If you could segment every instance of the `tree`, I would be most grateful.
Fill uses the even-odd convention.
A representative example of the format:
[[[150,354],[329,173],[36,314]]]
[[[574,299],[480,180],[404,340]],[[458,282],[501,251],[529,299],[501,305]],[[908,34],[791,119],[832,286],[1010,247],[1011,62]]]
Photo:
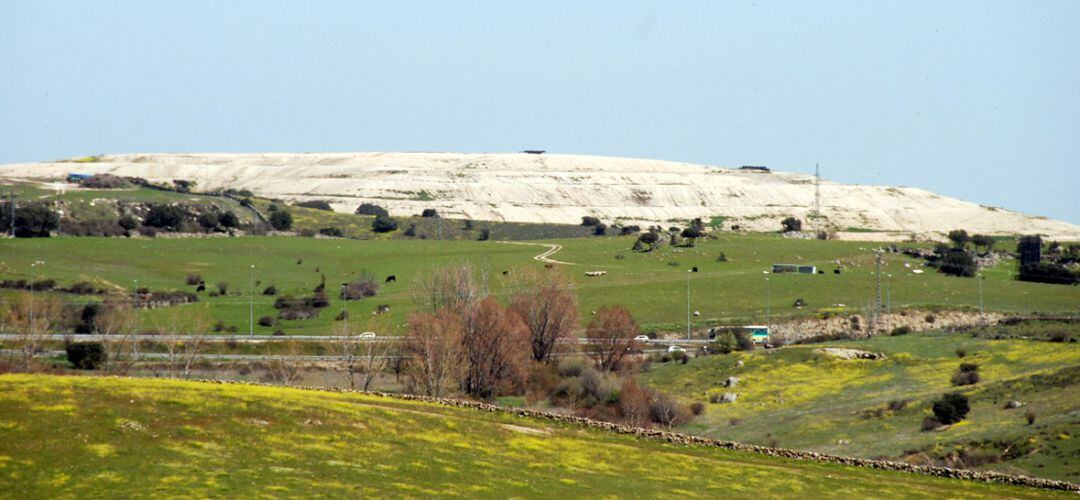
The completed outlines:
[[[188,217],[188,212],[183,208],[177,205],[159,204],[153,204],[150,209],[144,221],[144,225],[157,228],[173,230],[178,230]]]
[[[478,240],[481,241],[486,241],[490,239],[490,229],[486,228],[482,228],[479,235]]]
[[[954,276],[969,277],[973,277],[977,271],[977,265],[973,257],[968,251],[960,249],[954,249],[946,253],[939,263],[938,267],[941,272]]]
[[[601,222],[599,218],[591,216],[584,216],[580,225],[589,227],[594,226],[601,224]]]
[[[209,231],[217,228],[219,224],[219,219],[217,214],[212,212],[207,212],[198,216],[197,221],[204,229]]]
[[[607,229],[607,225],[602,223],[601,223],[594,226],[593,234],[597,236],[605,236]]]
[[[524,382],[529,355],[528,344],[529,330],[517,314],[501,305],[494,297],[487,297],[460,316],[464,321],[462,332],[462,362],[461,387],[466,393],[476,397],[488,399],[496,395],[499,389],[519,386]]]
[[[283,210],[275,211],[270,215],[269,222],[274,229],[280,231],[287,231],[292,228],[293,219],[290,213]]]
[[[15,230],[15,236],[24,238],[31,237],[49,237],[51,231],[55,230],[59,227],[60,217],[46,205],[39,203],[16,207],[14,218]]]
[[[969,402],[967,397],[960,393],[955,392],[943,395],[943,397],[933,403],[932,408],[934,414],[938,421],[946,425],[955,423],[964,419],[970,410]]]
[[[470,308],[483,297],[487,295],[487,283],[486,274],[480,272],[479,277],[469,266],[451,266],[436,269],[430,274],[419,278],[413,289],[413,301],[419,311],[434,313],[441,310],[455,311],[459,312]]]
[[[236,214],[230,211],[223,211],[218,216],[218,221],[221,226],[227,229],[238,227],[240,222]]]
[[[372,230],[377,233],[384,233],[396,230],[398,226],[397,221],[387,216],[379,215],[374,220],[372,223]]]
[[[168,376],[174,378],[181,376],[185,378],[189,377],[195,362],[207,348],[207,343],[199,336],[182,340],[176,337],[193,332],[206,332],[210,323],[207,307],[172,307],[167,309],[164,325],[163,336],[157,343],[164,345],[166,357],[166,367],[168,371]]]
[[[118,225],[126,231],[130,231],[138,227],[139,221],[134,217],[130,215],[123,215],[118,220]]]
[[[359,215],[369,215],[389,217],[388,211],[380,206],[370,203],[363,203],[356,209],[355,213]]]
[[[66,346],[66,353],[68,361],[77,369],[82,370],[94,370],[104,365],[107,359],[107,355],[102,343],[94,342],[76,342]]]
[[[983,247],[985,252],[989,253],[992,249],[996,241],[990,236],[982,234],[976,234],[971,237],[971,243],[977,247]]]
[[[794,217],[787,217],[781,222],[782,226],[783,232],[796,232],[801,231],[802,227],[802,221]]]
[[[688,247],[693,247],[696,239],[703,236],[703,232],[699,228],[695,227],[688,227],[681,232],[681,236],[686,239]]]
[[[559,341],[570,336],[578,321],[577,298],[570,281],[557,271],[547,272],[539,272],[532,268],[515,272],[510,287],[509,297],[510,308],[521,317],[529,331],[532,360],[542,362],[549,361]]]
[[[1063,265],[1057,263],[1047,262],[1034,262],[1020,266],[1019,273],[1017,279],[1022,281],[1071,285],[1080,282],[1080,274],[1073,272]]]
[[[4,302],[5,307],[3,323],[10,326],[12,331],[16,336],[13,343],[19,357],[19,368],[23,371],[32,371],[34,356],[40,352],[51,335],[54,326],[60,323],[63,317],[63,308],[61,302],[54,296],[33,296],[29,293],[18,293],[11,297],[7,297]]]
[[[624,359],[636,344],[634,338],[641,333],[639,328],[629,311],[621,306],[604,306],[597,310],[596,314],[590,322],[586,330],[586,336],[591,343],[584,345],[584,351],[593,361],[597,369],[603,372],[618,371],[623,365]]]
[[[295,206],[325,211],[333,211],[332,207],[327,201],[323,200],[309,200],[296,203]]]
[[[439,218],[439,215],[436,209],[432,208],[428,208],[423,210],[421,216],[425,218]]]
[[[1041,261],[1042,244],[1042,240],[1040,236],[1036,235],[1034,236],[1022,236],[1018,242],[1017,250],[1021,267],[1029,264],[1036,263]]]
[[[963,249],[966,245],[971,239],[966,231],[962,229],[956,229],[958,230],[953,230],[948,233],[948,238],[953,244],[955,248],[959,249]]]
[[[659,234],[655,232],[649,231],[650,232],[641,233],[638,238],[637,241],[645,245],[648,245],[648,249],[645,251],[651,251],[655,248],[655,244],[659,242]]]
[[[133,308],[130,301],[122,300],[108,300],[102,306],[100,312],[94,317],[94,325],[98,333],[112,337],[112,340],[105,343],[107,356],[106,361],[106,368],[112,373],[126,374],[133,365],[138,352],[136,327],[138,311]]]
[[[454,383],[459,378],[462,343],[462,323],[459,316],[451,310],[444,310],[437,313],[426,312],[411,314],[408,320],[409,331],[405,339],[404,349],[406,355],[403,370],[410,383],[411,390],[427,396],[440,397],[451,391]]]

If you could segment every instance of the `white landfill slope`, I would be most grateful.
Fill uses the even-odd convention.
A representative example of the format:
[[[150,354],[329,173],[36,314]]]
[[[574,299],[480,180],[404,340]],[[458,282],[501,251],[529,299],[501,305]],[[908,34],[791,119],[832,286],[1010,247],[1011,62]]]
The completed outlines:
[[[352,213],[363,201],[385,206],[392,215],[416,215],[426,208],[435,208],[445,217],[521,222],[580,223],[582,216],[596,216],[606,223],[684,225],[688,219],[722,217],[725,231],[735,225],[754,231],[777,231],[781,220],[791,215],[804,220],[804,230],[829,229],[849,238],[890,239],[937,237],[954,229],[997,235],[1038,234],[1061,240],[1080,240],[1080,226],[946,197],[916,188],[840,184],[823,180],[820,184],[821,220],[811,223],[815,195],[814,176],[779,172],[763,173],[667,161],[576,155],[544,154],[386,153],[222,154],[110,154],[93,163],[57,162],[0,165],[0,178],[44,179],[65,177],[68,173],[107,173],[162,182],[183,179],[196,181],[198,190],[247,189],[260,196],[290,201],[328,200],[336,211]]]

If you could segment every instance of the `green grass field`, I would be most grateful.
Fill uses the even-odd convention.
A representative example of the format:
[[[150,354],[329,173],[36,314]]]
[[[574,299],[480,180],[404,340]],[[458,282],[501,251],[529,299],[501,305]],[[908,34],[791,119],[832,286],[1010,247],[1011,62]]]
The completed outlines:
[[[39,277],[55,278],[64,285],[79,280],[96,280],[130,290],[136,281],[155,290],[194,289],[183,284],[186,274],[199,273],[211,287],[221,280],[231,284],[229,296],[203,299],[187,308],[205,307],[211,316],[243,331],[247,331],[249,269],[254,264],[258,290],[273,283],[282,293],[307,294],[325,274],[331,295],[340,284],[366,269],[381,279],[393,273],[398,282],[384,285],[379,297],[348,304],[358,328],[364,325],[377,304],[391,304],[390,322],[399,326],[412,306],[410,291],[416,278],[438,266],[467,263],[488,271],[489,288],[498,294],[506,282],[500,271],[526,266],[542,266],[531,257],[546,249],[540,246],[471,241],[368,241],[279,237],[195,239],[120,239],[63,237],[27,240],[0,240],[0,278],[30,278],[30,263],[42,259]],[[770,299],[772,320],[813,315],[816,309],[842,303],[854,308],[866,307],[875,287],[872,243],[785,239],[774,235],[725,233],[690,248],[663,247],[651,253],[630,252],[633,237],[618,237],[551,240],[565,247],[551,258],[575,264],[558,266],[572,278],[578,290],[583,318],[602,305],[624,304],[647,327],[680,330],[686,318],[687,281],[690,277],[691,309],[701,312],[695,323],[714,321],[747,322],[764,321],[766,296]],[[885,283],[892,308],[925,306],[977,308],[979,297],[977,280],[944,276],[929,270],[923,274],[911,273],[921,262],[894,253],[887,256]],[[1080,288],[1015,281],[1013,260],[984,271],[984,304],[988,310],[1027,312],[1073,312],[1080,302]],[[328,333],[342,304],[335,300],[319,319],[285,322],[280,326],[287,333]],[[815,263],[827,271],[822,275],[763,275],[773,262]],[[273,298],[255,294],[255,317],[274,314]],[[168,311],[146,311],[143,325],[154,326]],[[587,278],[584,271],[607,270],[607,276]],[[844,262],[843,275],[831,274],[836,260]],[[810,305],[800,310],[791,305],[801,297]],[[276,328],[255,327],[259,333],[270,333]],[[716,261],[722,251],[729,261]],[[695,265],[701,272],[686,272]]]
[[[656,365],[642,377],[646,383],[675,393],[687,401],[708,401],[709,394],[732,392],[739,395],[735,404],[713,404],[684,431],[723,439],[865,457],[900,457],[913,450],[941,456],[957,449],[956,444],[980,443],[974,448],[1014,449],[1015,459],[985,466],[1015,473],[1074,481],[1080,478],[1080,344],[1025,340],[989,340],[965,334],[930,333],[785,347],[780,349],[697,358],[685,365],[669,364]],[[931,415],[931,402],[945,392],[959,390],[970,396],[973,409],[966,420],[943,431],[920,432],[922,418]],[[847,347],[887,354],[886,360],[844,360],[817,353],[820,347]],[[952,387],[950,380],[961,362],[977,363],[982,380],[974,386]],[[907,401],[907,407],[897,411],[885,411],[890,401]],[[1023,408],[1006,410],[1003,405],[1012,399],[1026,403]],[[730,375],[739,378],[735,388],[721,387]],[[1038,415],[1034,425],[1028,425],[1024,416],[1028,410]],[[958,348],[967,354],[962,360],[957,354]]]
[[[12,375],[0,375],[0,491],[13,498],[169,496],[202,497],[275,496],[355,496],[580,497],[752,497],[773,496],[828,497],[914,497],[1017,498],[1053,496],[1053,492],[785,459],[702,447],[675,446],[551,422],[451,407],[366,396],[275,388],[145,379]]]
[[[544,251],[544,246],[465,241],[369,241],[258,237],[224,239],[140,239],[64,238],[0,241],[0,279],[29,279],[31,261],[45,260],[38,274],[66,284],[81,280],[98,281],[130,290],[138,282],[153,289],[194,289],[184,284],[187,273],[199,273],[210,287],[222,280],[230,284],[231,294],[218,298],[202,297],[202,302],[185,308],[204,308],[217,320],[246,331],[248,274],[254,262],[257,291],[273,283],[283,294],[306,295],[325,275],[329,292],[366,269],[380,279],[394,273],[398,282],[383,285],[380,296],[348,305],[359,328],[380,303],[391,305],[390,323],[400,326],[411,307],[411,290],[416,280],[436,267],[468,264],[488,272],[489,289],[500,294],[507,282],[500,271],[542,265],[531,257]],[[632,237],[554,240],[565,248],[551,258],[574,263],[560,268],[576,283],[583,317],[603,305],[624,305],[642,322],[653,327],[682,328],[686,318],[687,282],[689,277],[691,309],[702,312],[694,321],[747,322],[765,321],[767,286],[772,320],[812,315],[816,309],[840,303],[856,308],[865,307],[875,288],[873,245],[859,242],[788,240],[769,234],[719,234],[716,240],[700,241],[695,248],[663,247],[652,253],[631,253]],[[921,262],[898,254],[889,254],[886,265],[888,294],[892,308],[916,307],[977,308],[978,282],[934,273],[913,274]],[[985,271],[984,298],[986,310],[1026,312],[1072,312],[1080,305],[1080,287],[1018,282],[1012,279],[1016,261],[1008,261]],[[342,303],[334,301],[318,320],[284,322],[281,326],[288,334],[326,333]],[[774,262],[814,263],[826,270],[826,274],[772,274],[761,274]],[[255,316],[274,314],[272,297],[255,295]],[[152,326],[166,311],[147,311],[144,324]],[[584,271],[607,270],[605,277],[585,278]],[[791,307],[798,297],[810,303],[804,310]],[[843,262],[843,274],[832,274],[836,259]],[[271,333],[274,328],[255,326],[259,333]],[[729,261],[716,261],[722,251]],[[687,273],[691,267],[699,267],[699,273]]]

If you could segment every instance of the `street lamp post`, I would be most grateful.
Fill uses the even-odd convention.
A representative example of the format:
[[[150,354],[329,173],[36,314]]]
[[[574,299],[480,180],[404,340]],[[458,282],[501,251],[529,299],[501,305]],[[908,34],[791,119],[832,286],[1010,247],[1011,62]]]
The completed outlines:
[[[342,283],[341,288],[342,309],[343,323],[344,328],[343,332],[347,337],[349,334],[349,319],[347,308],[347,303],[348,299],[346,294],[348,283]]]
[[[983,286],[983,281],[985,278],[981,273],[977,277],[978,281],[979,301],[979,309],[980,319],[984,314]]]
[[[135,323],[133,335],[138,335],[140,326],[141,313],[140,308],[140,299],[139,294],[138,279],[134,279],[134,295],[135,303],[134,307]],[[136,356],[138,355],[138,342],[137,338],[133,342],[133,350]]]
[[[30,297],[30,321],[29,325],[30,329],[29,335],[33,335],[35,332],[35,318],[34,295],[34,282],[36,279],[36,267],[39,261],[36,261],[31,264]]]
[[[253,336],[253,294],[254,280],[253,278],[255,266],[254,264],[250,265],[249,278],[249,336]]]

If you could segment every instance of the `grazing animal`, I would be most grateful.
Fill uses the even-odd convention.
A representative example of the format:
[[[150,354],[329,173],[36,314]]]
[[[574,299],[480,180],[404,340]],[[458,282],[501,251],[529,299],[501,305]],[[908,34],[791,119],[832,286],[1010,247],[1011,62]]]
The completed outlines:
[[[695,310],[693,313],[693,314],[695,317],[699,317],[701,314],[700,312]]]
[[[546,269],[552,269],[555,267],[554,264],[550,263],[546,263],[545,266]]]
[[[296,263],[297,265],[301,265],[303,261],[302,262],[302,258],[299,258]]]
[[[377,315],[386,314],[390,312],[390,307],[387,303],[382,305],[378,305],[376,309],[373,313],[373,315]]]
[[[838,268],[833,270],[834,274],[841,274],[841,270]]]
[[[606,275],[606,271],[588,271],[590,272],[585,272],[585,275],[591,277],[595,277],[602,276]]]
[[[506,270],[502,271],[502,273],[503,276],[507,276],[511,273],[510,272],[509,270]]]
[[[395,282],[397,281],[396,275],[389,275],[385,280],[386,283]]]
[[[692,267],[692,272],[695,273],[699,272],[699,271],[698,267],[694,266],[696,267]]]
[[[197,287],[196,293],[197,292],[202,292],[206,290],[205,282],[204,281],[200,281]]]

